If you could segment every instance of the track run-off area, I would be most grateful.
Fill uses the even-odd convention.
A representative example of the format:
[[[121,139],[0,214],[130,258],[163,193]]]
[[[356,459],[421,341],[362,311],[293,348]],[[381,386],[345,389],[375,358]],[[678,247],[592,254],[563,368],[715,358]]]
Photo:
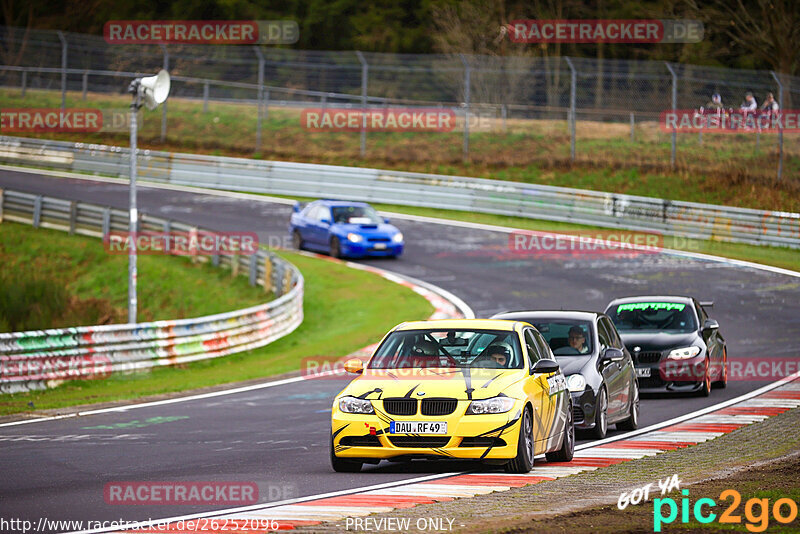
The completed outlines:
[[[92,521],[113,520],[139,521],[220,511],[226,506],[110,505],[104,501],[104,484],[115,481],[249,481],[260,486],[260,503],[276,503],[421,478],[439,478],[451,473],[481,469],[471,462],[421,462],[367,466],[358,474],[333,473],[328,458],[331,401],[349,378],[320,380],[289,379],[216,394],[101,411],[84,416],[0,425],[1,456],[4,474],[0,481],[2,516],[37,522],[39,518]],[[509,251],[509,229],[389,213],[393,224],[406,235],[406,251],[400,259],[357,261],[438,286],[464,301],[481,318],[504,310],[569,309],[602,311],[612,298],[640,294],[681,294],[715,302],[711,315],[719,321],[731,361],[752,357],[796,362],[800,345],[800,273],[683,252],[618,256],[591,254],[580,256],[529,256]],[[288,244],[287,225],[293,202],[260,196],[139,184],[139,211],[219,231],[255,231],[263,244]],[[126,181],[57,176],[51,173],[2,167],[0,171],[0,187],[127,209],[128,193]],[[645,427],[693,413],[761,389],[771,380],[730,380],[726,389],[713,390],[710,397],[650,396],[641,399],[641,426]],[[611,440],[621,433],[610,431]]]

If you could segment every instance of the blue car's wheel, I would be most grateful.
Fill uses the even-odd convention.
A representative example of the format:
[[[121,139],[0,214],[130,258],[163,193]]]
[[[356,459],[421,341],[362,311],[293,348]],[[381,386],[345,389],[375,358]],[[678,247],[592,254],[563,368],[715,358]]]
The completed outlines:
[[[340,243],[338,238],[334,236],[330,241],[330,251],[329,253],[331,257],[337,258],[341,258],[341,250]]]
[[[292,240],[294,248],[298,250],[302,250],[304,243],[301,236],[300,231],[295,229],[292,234]]]

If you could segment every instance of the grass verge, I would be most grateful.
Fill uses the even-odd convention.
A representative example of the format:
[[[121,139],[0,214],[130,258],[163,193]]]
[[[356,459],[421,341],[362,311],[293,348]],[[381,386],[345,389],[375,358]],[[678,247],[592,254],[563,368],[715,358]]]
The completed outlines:
[[[317,356],[343,356],[376,341],[389,329],[402,321],[427,318],[432,312],[432,307],[424,298],[404,287],[367,272],[351,269],[341,264],[290,253],[280,254],[299,268],[305,277],[305,319],[302,325],[290,335],[262,348],[221,358],[172,367],[159,368],[143,373],[113,375],[103,381],[72,381],[50,390],[0,396],[0,415],[5,415],[86,404],[128,400],[260,378],[299,370],[303,358]],[[192,269],[202,269],[204,274],[197,273],[210,286],[221,286],[212,291],[225,292],[224,278],[231,283],[229,272],[205,272],[205,267],[194,266],[181,258],[150,258],[175,261],[174,276],[179,278]],[[152,280],[152,292],[166,280],[142,274],[142,289],[150,286],[145,280]],[[245,302],[229,296],[227,311],[243,307]],[[126,284],[127,271],[117,269],[117,282],[107,283]],[[258,293],[242,277],[241,284],[259,300]],[[102,252],[102,244],[87,238],[87,249],[96,244]],[[199,290],[203,300],[213,300],[205,290]],[[59,242],[76,239],[60,233]],[[388,308],[383,305],[387,300],[394,304]],[[185,310],[195,311],[183,303]],[[190,291],[195,287],[187,284]]]

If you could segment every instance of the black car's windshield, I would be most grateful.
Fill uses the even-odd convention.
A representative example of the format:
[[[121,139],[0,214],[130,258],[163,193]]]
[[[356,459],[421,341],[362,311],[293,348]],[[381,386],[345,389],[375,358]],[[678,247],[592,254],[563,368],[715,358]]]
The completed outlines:
[[[662,331],[686,333],[696,330],[696,325],[694,315],[690,306],[684,303],[670,302],[649,301],[620,304],[609,309],[607,313],[620,333],[640,331]]]
[[[542,335],[549,345],[555,356],[562,356],[588,354],[592,352],[593,347],[592,324],[588,321],[558,319],[560,320],[534,320],[530,321]]]
[[[341,206],[332,208],[333,217],[334,223],[369,224],[381,224],[383,220],[372,207],[368,206],[364,207],[358,206]]]
[[[456,329],[454,330],[414,330],[394,332],[387,337],[369,363],[369,369],[440,368],[496,368],[519,369],[523,367],[522,354],[516,333],[507,331]]]

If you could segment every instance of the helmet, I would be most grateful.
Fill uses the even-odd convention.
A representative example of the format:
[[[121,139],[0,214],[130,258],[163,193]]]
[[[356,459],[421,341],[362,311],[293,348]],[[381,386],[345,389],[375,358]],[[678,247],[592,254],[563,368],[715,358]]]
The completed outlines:
[[[425,339],[420,339],[415,342],[414,348],[412,349],[413,353],[418,355],[435,356],[438,354],[438,346],[435,342]]]

